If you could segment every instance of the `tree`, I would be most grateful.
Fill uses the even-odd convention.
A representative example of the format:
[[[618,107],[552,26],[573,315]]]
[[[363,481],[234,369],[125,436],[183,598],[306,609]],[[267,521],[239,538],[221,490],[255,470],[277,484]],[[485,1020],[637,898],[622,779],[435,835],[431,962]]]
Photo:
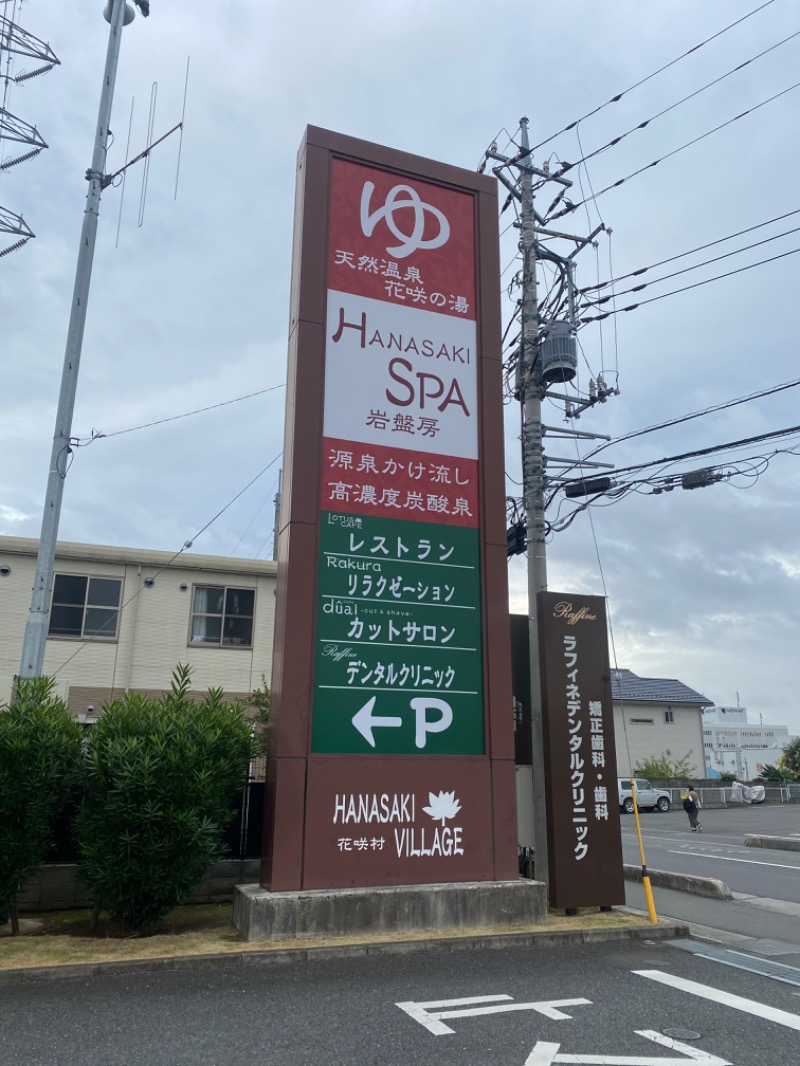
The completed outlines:
[[[54,681],[46,677],[18,680],[10,704],[0,706],[0,920],[12,919],[14,933],[18,932],[15,904],[18,895],[44,858],[51,843],[51,827],[54,818],[78,787],[81,756],[82,728],[71,716],[63,700],[53,694]]]
[[[788,745],[779,759],[777,765],[786,780],[793,781],[800,781],[800,737]]]
[[[106,705],[104,716],[93,726],[88,747],[85,796],[77,820],[81,875],[97,912],[105,909],[125,930],[146,931],[153,928],[167,912],[184,902],[206,873],[208,866],[222,854],[222,832],[232,815],[231,802],[245,784],[249,762],[256,750],[251,729],[240,704],[226,704],[221,689],[211,689],[198,704],[189,697],[191,669],[179,665],[174,672],[171,688],[160,700],[132,693]]]
[[[758,776],[759,780],[782,783],[784,779],[784,776],[780,769],[776,766],[771,764],[766,764]]]
[[[691,761],[692,752],[688,751],[682,758],[673,761],[664,753],[657,757],[651,757],[642,761],[635,766],[634,775],[649,778],[687,778],[692,776],[693,765]]]

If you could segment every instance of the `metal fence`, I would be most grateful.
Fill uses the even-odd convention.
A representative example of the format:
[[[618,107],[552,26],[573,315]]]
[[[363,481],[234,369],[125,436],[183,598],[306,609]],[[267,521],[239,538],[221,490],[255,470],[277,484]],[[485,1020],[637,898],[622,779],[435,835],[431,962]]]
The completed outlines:
[[[703,807],[743,806],[742,800],[734,796],[734,789],[730,786],[700,787],[696,789]],[[800,784],[787,783],[783,785],[767,786],[765,790],[765,798],[761,802],[774,804],[795,802],[800,800]],[[687,787],[670,787],[663,789],[671,794],[672,806],[680,806]]]
[[[226,828],[224,834],[225,852],[222,858],[234,860],[261,858],[266,782],[257,780],[248,782],[234,805],[235,815]],[[65,864],[78,862],[79,856],[73,827],[78,808],[74,805],[63,810],[53,826],[53,843],[44,860],[47,864]]]

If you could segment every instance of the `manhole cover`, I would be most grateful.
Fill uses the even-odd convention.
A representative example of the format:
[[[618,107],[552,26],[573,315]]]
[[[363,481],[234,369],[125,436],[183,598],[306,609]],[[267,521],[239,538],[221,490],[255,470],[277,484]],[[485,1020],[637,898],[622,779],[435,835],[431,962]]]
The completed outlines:
[[[680,1040],[698,1040],[701,1038],[701,1034],[695,1031],[677,1028],[675,1029],[667,1029],[663,1030],[663,1034],[671,1039]]]

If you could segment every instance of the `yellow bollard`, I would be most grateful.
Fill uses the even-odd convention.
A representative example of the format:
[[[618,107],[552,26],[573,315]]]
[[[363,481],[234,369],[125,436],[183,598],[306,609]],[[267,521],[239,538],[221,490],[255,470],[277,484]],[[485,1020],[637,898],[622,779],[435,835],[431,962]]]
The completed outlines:
[[[632,789],[633,809],[636,826],[642,869],[642,881],[646,897],[649,919],[652,924],[658,924],[658,918],[656,913],[650,880],[647,869],[640,824],[638,804],[636,796],[636,790],[635,781],[632,777],[631,782]]]

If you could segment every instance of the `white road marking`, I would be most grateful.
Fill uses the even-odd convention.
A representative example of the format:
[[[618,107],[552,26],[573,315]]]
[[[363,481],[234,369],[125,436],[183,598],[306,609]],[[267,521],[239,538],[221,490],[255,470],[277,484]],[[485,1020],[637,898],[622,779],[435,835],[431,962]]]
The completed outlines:
[[[570,1020],[571,1016],[558,1008],[580,1005],[591,1005],[591,1001],[583,998],[523,1003],[514,1003],[511,996],[501,994],[455,999],[424,1002],[418,1003],[413,1001],[399,1002],[395,1005],[435,1035],[453,1035],[454,1031],[441,1020],[445,1018],[472,1017],[497,1013],[531,1010],[553,1020]],[[493,1004],[488,1006],[467,1006],[472,1004]]]
[[[538,1042],[526,1061],[525,1066],[553,1066],[553,1064],[581,1064],[581,1066],[688,1066],[689,1061],[699,1066],[734,1066],[729,1060],[722,1059],[702,1049],[683,1044],[657,1032],[656,1031],[636,1031],[637,1035],[682,1054],[682,1058],[644,1058],[637,1056],[577,1055],[559,1054],[560,1044]]]
[[[788,869],[796,871],[800,870],[800,865],[783,864],[773,863],[756,860],[736,858],[728,856],[698,852],[678,851],[672,849],[668,849],[669,853],[674,854],[688,855],[692,857],[699,857],[715,859],[725,861],[730,861],[763,866]]]
[[[800,1032],[800,1016],[696,982],[654,970],[633,971],[633,973],[665,985],[732,1008]]]

